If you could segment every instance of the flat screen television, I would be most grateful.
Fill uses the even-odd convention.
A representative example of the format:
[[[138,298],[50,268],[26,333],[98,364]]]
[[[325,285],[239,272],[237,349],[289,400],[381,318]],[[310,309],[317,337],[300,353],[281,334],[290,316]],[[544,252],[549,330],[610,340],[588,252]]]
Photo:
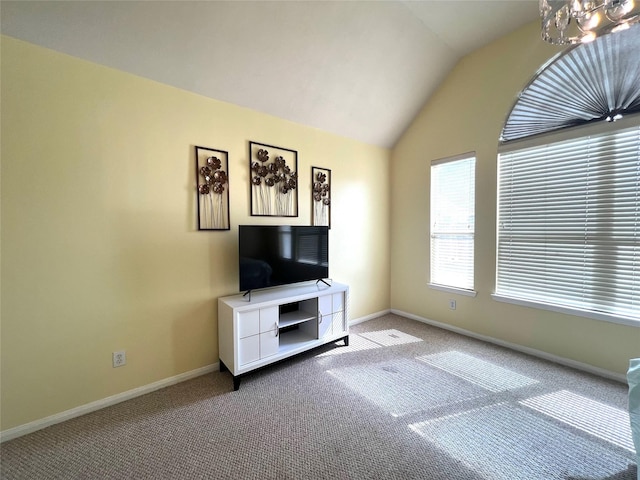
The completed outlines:
[[[320,280],[328,278],[329,257],[328,226],[279,226],[239,225],[239,288],[241,292],[313,280]]]

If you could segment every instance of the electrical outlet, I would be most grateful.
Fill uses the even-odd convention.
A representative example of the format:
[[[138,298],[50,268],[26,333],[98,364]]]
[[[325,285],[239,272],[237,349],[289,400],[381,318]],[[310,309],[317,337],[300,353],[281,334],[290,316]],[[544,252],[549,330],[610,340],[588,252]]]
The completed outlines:
[[[113,352],[112,357],[113,366],[114,368],[126,365],[126,353],[123,349],[122,351]]]
[[[456,300],[452,299],[450,299],[449,302],[449,308],[452,310],[456,310]]]

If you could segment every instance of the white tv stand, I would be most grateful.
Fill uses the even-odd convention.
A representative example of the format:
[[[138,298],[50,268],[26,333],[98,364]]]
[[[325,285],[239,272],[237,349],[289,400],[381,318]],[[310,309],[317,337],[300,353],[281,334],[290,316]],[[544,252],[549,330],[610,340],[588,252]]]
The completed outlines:
[[[242,294],[218,298],[218,328],[220,371],[229,370],[233,376],[234,390],[239,390],[241,376],[254,370],[322,345],[344,339],[345,345],[349,345],[348,330],[348,286],[334,282],[329,286],[321,282],[311,282],[269,289],[252,291],[250,299]]]

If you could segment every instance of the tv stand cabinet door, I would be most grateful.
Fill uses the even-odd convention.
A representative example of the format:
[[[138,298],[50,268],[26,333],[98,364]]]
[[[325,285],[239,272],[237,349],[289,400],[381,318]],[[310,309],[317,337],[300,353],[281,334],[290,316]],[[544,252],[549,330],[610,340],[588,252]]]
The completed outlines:
[[[279,340],[278,329],[265,332],[260,334],[260,357],[261,359],[277,354],[279,349]]]
[[[345,292],[339,292],[322,296],[318,298],[318,305],[319,339],[331,335],[336,335],[347,331],[345,319],[344,303],[345,303]]]
[[[237,312],[237,334],[240,339],[254,335],[260,334],[260,310],[251,310],[253,311]]]
[[[260,358],[262,359],[277,354],[279,346],[279,306],[260,308]]]
[[[269,307],[261,308],[259,312],[260,324],[260,333],[264,333],[270,331],[277,330],[279,326],[279,310],[278,306]]]
[[[240,367],[260,359],[260,335],[254,335],[239,340],[238,349],[238,363]]]
[[[332,329],[331,329],[333,313],[332,308],[332,295],[326,295],[318,297],[318,338],[323,338],[328,335],[332,334]]]
[[[236,326],[238,340],[237,353],[238,365],[242,366],[260,359],[260,310],[253,310],[251,311],[237,313]]]
[[[332,331],[334,335],[342,333],[347,331],[345,309],[344,305],[345,301],[345,294],[346,293],[342,292],[332,294],[333,319],[332,324]]]

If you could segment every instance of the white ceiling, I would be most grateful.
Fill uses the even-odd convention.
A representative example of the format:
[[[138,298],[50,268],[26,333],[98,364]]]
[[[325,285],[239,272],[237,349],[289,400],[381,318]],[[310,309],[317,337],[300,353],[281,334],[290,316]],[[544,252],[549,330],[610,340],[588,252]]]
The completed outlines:
[[[371,144],[392,147],[436,88],[460,58],[475,49],[538,18],[538,0],[466,1],[304,1],[4,1],[0,3],[1,33],[78,57],[200,94]]]

